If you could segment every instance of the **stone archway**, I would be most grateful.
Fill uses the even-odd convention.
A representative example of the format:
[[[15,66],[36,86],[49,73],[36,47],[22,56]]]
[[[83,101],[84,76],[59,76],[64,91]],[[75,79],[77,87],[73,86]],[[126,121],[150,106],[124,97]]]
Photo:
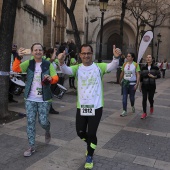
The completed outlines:
[[[110,57],[111,59],[110,55],[113,56],[111,53],[111,52],[108,53],[113,46],[112,42],[111,45],[108,43],[112,40],[109,41],[109,39],[112,35],[117,34],[117,37],[119,37],[120,29],[120,18],[118,17],[109,17],[104,20],[103,34],[102,51],[102,60],[108,60]],[[134,23],[127,18],[125,18],[124,23],[124,29],[123,44],[122,51],[125,55],[128,51],[130,51],[134,52],[135,38],[136,33],[136,29]],[[97,56],[99,55],[100,39],[100,25],[95,25],[97,26],[93,28],[89,40],[91,37],[91,44],[93,48],[96,52],[94,56],[97,60]],[[120,38],[116,38],[116,43],[118,47],[119,45]],[[109,48],[108,45],[110,45],[111,46]],[[88,29],[91,30],[91,28]]]
[[[107,47],[107,60],[111,60],[113,57],[113,45],[116,45],[117,48],[120,48],[121,47],[120,36],[119,34],[115,33],[113,34],[108,38]]]

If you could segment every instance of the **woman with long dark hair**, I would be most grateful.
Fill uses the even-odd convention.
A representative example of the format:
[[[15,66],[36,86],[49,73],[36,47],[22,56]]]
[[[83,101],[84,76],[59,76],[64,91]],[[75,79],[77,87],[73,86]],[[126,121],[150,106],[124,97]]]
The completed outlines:
[[[122,67],[122,71],[120,77],[120,81],[119,79],[120,84],[122,87],[122,92],[123,98],[122,96],[123,112],[119,115],[122,117],[127,116],[127,101],[128,95],[129,93],[130,103],[131,101],[132,112],[135,113],[135,105],[134,107],[135,101],[135,94],[136,90],[138,87],[140,79],[140,75],[139,73],[140,69],[138,64],[135,61],[135,57],[134,53],[128,53],[126,58],[127,60],[128,61],[124,63]]]

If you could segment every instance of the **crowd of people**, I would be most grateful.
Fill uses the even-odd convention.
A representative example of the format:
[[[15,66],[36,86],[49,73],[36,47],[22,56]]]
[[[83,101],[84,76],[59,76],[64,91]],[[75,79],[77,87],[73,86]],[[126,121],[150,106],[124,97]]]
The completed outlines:
[[[154,110],[154,97],[156,86],[156,79],[161,77],[160,70],[163,72],[163,79],[165,76],[165,71],[168,67],[167,61],[165,60],[158,66],[153,63],[153,59],[151,55],[146,55],[146,64],[142,67],[139,66],[133,53],[128,53],[125,58],[120,49],[113,46],[113,60],[109,63],[93,63],[93,49],[91,45],[87,44],[83,44],[80,49],[80,53],[77,54],[77,48],[73,40],[66,43],[56,43],[54,48],[45,49],[40,43],[34,43],[31,47],[31,59],[21,62],[25,54],[24,52],[25,48],[19,48],[18,52],[16,45],[12,47],[11,64],[12,62],[11,69],[15,72],[26,73],[27,78],[26,78],[24,94],[26,114],[27,114],[27,132],[29,147],[24,153],[25,158],[31,156],[35,151],[35,136],[36,131],[35,127],[37,114],[39,123],[45,131],[45,142],[49,143],[51,139],[50,124],[48,117],[49,113],[56,114],[60,114],[52,106],[52,98],[54,94],[60,99],[62,96],[60,89],[57,84],[64,85],[65,75],[69,75],[69,86],[77,91],[76,131],[78,136],[86,143],[86,156],[85,169],[93,169],[93,158],[94,152],[97,146],[97,130],[102,116],[104,103],[103,98],[104,94],[103,89],[103,78],[104,74],[108,73],[115,69],[117,72],[117,83],[121,84],[122,104],[123,110],[120,116],[124,117],[128,115],[127,108],[127,100],[129,95],[132,112],[135,113],[135,94],[139,85],[139,89],[142,93],[142,100],[143,112],[140,119],[145,119],[147,116],[147,97],[150,104],[150,114],[153,114]],[[78,63],[77,58],[78,54],[82,63]],[[9,100],[11,100],[10,96],[9,92]],[[75,84],[75,79],[76,81],[76,87]]]

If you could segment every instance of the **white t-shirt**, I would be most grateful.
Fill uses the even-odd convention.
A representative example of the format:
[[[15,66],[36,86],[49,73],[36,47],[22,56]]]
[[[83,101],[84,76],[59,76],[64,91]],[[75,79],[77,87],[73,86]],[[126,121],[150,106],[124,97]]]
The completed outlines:
[[[83,65],[79,66],[77,74],[78,78],[78,97],[78,101],[80,105],[94,105],[95,110],[96,109],[99,108],[103,106],[102,101],[102,92],[103,92],[102,88],[102,84],[100,72],[100,68],[95,64],[94,63],[90,66],[87,66],[89,67]]]
[[[150,71],[151,67],[152,66],[148,66],[148,70]]]
[[[42,71],[41,66],[42,62],[38,63],[36,61],[35,68],[34,76],[30,92],[28,97],[27,100],[38,102],[43,102],[42,94],[42,90],[41,77],[41,73]]]
[[[85,66],[82,64],[69,67],[64,64],[61,66],[60,67],[62,72],[69,75],[75,76],[78,84],[77,86],[78,88],[77,108],[81,108],[81,105],[93,105],[94,107],[94,109],[99,109],[97,108],[103,107],[104,103],[103,96],[103,87],[102,76],[106,73],[110,72],[112,70],[117,68],[118,66],[119,60],[114,58],[113,58],[112,62],[108,64],[104,63],[95,64],[95,63],[89,66]]]
[[[125,80],[129,80],[130,81],[130,85],[133,85],[137,83],[135,81],[137,80],[136,75],[136,67],[133,61],[131,64],[127,63],[124,68],[124,78]]]
[[[167,63],[163,63],[163,65],[162,69],[166,69],[167,67]]]

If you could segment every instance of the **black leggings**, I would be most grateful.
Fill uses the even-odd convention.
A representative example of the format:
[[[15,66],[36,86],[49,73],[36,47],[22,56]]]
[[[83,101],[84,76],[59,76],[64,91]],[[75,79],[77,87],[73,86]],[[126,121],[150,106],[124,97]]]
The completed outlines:
[[[155,92],[155,89],[157,88],[153,87],[142,87],[143,101],[142,99],[143,112],[146,113],[147,109],[147,96],[150,104],[150,107],[153,107],[154,100],[153,100]]]
[[[166,69],[162,69],[162,71],[161,69],[162,73],[163,79],[165,77],[165,73]]]
[[[88,155],[93,156],[93,155],[95,148],[92,146],[97,146],[97,137],[96,135],[98,127],[99,124],[101,119],[103,107],[100,108],[95,110],[95,116],[81,116],[80,113],[80,109],[77,109],[76,120],[76,127],[77,135],[83,140],[87,143],[87,147]]]
[[[75,88],[74,82],[75,78],[73,77],[69,77],[69,86]]]

